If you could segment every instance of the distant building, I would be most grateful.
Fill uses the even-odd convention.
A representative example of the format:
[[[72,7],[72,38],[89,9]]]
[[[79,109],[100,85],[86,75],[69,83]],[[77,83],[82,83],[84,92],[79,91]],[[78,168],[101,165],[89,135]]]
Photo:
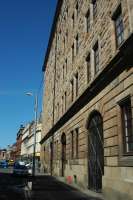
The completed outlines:
[[[12,144],[14,145],[11,145],[10,151],[10,155],[9,160],[17,161],[16,160],[16,143]]]
[[[34,130],[35,124],[33,120],[32,122],[26,125],[22,132],[22,137],[21,154],[21,158],[24,160],[32,161],[34,149],[34,134],[35,128]],[[36,160],[39,161],[40,161],[40,142],[41,138],[42,124],[40,120],[39,120],[37,124],[36,131],[36,145],[35,152]]]
[[[28,147],[29,137],[28,139],[30,132],[30,123],[28,123],[25,127],[22,132],[22,137],[21,152],[21,158],[27,160],[28,158]]]
[[[6,151],[6,159],[9,160],[10,160],[11,156],[11,154],[12,146],[10,145],[8,145],[6,149],[7,153]]]
[[[6,155],[7,151],[6,149],[0,149],[0,160],[5,160],[6,159]]]
[[[71,182],[76,184],[80,187],[99,193],[100,192],[105,196],[107,200],[115,200],[124,199],[133,200],[133,0],[58,0],[57,7],[46,54],[43,67],[45,84],[44,100],[42,117],[43,122],[41,145],[41,160],[42,164],[47,171],[53,175],[64,177],[64,181],[71,177]]]
[[[14,160],[15,162],[16,158],[16,143],[12,144],[14,145],[8,145],[6,149],[6,159],[9,160]]]
[[[22,139],[22,135],[24,128],[24,127],[25,126],[21,125],[17,134],[16,143],[16,159],[20,159],[21,155],[21,149]]]

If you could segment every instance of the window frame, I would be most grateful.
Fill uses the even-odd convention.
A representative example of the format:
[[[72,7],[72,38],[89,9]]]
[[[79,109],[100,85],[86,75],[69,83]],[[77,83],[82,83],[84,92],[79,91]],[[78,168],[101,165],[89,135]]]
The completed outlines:
[[[75,58],[74,51],[74,42],[72,45],[72,64],[74,61],[74,56]]]
[[[64,95],[65,105],[65,112],[67,108],[67,93],[66,90]]]
[[[89,53],[86,58],[86,62],[87,76],[87,84],[90,82],[91,78],[91,60],[90,53]]]
[[[71,134],[71,159],[74,159],[74,131],[72,129]]]
[[[75,94],[77,98],[79,91],[79,76],[78,71],[75,75],[75,91],[76,93]]]
[[[75,9],[76,14],[75,12],[76,18],[77,19],[78,19],[79,11],[79,2],[77,1]]]
[[[76,145],[75,152],[76,150],[75,154],[75,158],[78,159],[79,157],[79,129],[78,126],[75,130],[76,138]]]
[[[75,17],[73,12],[72,17],[72,28],[74,28],[75,24]]]
[[[62,114],[64,114],[64,96],[62,94]]]
[[[75,101],[74,100],[74,80],[73,79],[70,81],[71,85],[71,102]]]
[[[77,34],[75,39],[76,41],[76,56],[78,54],[79,50],[79,34]]]
[[[67,75],[68,67],[68,61],[66,57],[65,62],[65,71]]]
[[[117,8],[115,12],[114,12],[112,16],[112,20],[114,21],[115,34],[116,48],[119,48],[122,44],[124,41],[124,26],[122,12],[121,3]],[[119,44],[119,38],[121,38],[121,42]]]
[[[133,131],[132,116],[132,108],[131,103],[131,99],[129,96],[125,98],[119,102],[121,117],[122,133],[122,139],[123,151],[123,155],[132,155],[133,157],[133,150],[131,151],[127,151],[127,148],[126,150],[127,144],[129,149],[129,144],[126,140],[126,136],[127,138],[130,134],[130,133],[126,131],[129,131],[129,128],[131,128],[131,131]],[[130,116],[128,116],[130,121],[130,127],[128,126],[129,124],[127,126],[125,120],[125,118],[124,120],[126,114],[126,118],[129,113],[127,113],[127,108],[129,109],[128,112],[130,112]],[[122,108],[126,107],[126,109],[125,110]],[[133,136],[133,134],[130,135]],[[130,118],[131,116],[131,120]],[[133,142],[132,143],[133,145]]]
[[[129,167],[129,166],[133,167],[133,155],[131,154],[124,154],[123,139],[123,131],[122,122],[121,109],[120,105],[127,99],[129,98],[132,99],[132,98],[130,94],[128,95],[127,95],[121,99],[117,101],[117,107],[118,119],[117,117],[118,121],[117,120],[118,128],[118,139],[119,141],[118,146],[119,144],[118,148],[119,147],[118,151],[119,149],[118,160],[118,165],[123,167],[126,166],[124,167]],[[132,100],[131,101],[131,109],[132,107]],[[132,116],[133,118],[133,114],[132,112]]]
[[[85,16],[85,22],[86,28],[86,32],[89,33],[90,29],[90,10],[89,8]]]
[[[59,101],[57,104],[57,119],[59,119]]]
[[[94,75],[98,74],[98,73],[100,69],[100,57],[99,46],[99,42],[97,41],[94,46],[93,48],[94,54]]]
[[[94,20],[97,16],[97,0],[92,0],[93,10],[93,18]]]

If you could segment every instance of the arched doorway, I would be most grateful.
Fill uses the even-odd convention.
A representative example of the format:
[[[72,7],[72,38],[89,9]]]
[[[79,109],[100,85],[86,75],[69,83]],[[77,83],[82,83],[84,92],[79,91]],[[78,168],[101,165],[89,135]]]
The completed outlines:
[[[102,117],[99,112],[95,111],[90,116],[88,124],[88,163],[88,183],[89,189],[93,190],[97,192],[101,192],[102,188],[102,178],[104,171],[104,155],[103,136],[103,122]]]
[[[64,132],[61,137],[62,151],[61,160],[62,158],[62,164],[61,175],[64,176],[65,167],[66,161],[66,136]]]

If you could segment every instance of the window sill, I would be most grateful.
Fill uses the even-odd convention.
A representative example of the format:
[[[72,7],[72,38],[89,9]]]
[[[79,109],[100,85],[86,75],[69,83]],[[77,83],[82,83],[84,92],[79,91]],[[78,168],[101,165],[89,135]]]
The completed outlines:
[[[127,167],[133,166],[133,154],[132,156],[128,155],[130,156],[124,156],[119,158],[119,166],[129,166]]]

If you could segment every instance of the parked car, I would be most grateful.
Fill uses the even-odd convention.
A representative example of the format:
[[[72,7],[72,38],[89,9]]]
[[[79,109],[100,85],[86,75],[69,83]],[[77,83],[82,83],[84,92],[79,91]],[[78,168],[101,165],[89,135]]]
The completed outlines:
[[[32,172],[32,162],[28,163],[27,162],[26,167],[28,168],[28,172],[31,176]]]
[[[17,163],[14,164],[13,173],[15,175],[28,175],[29,173],[28,172],[28,168],[24,165]]]
[[[31,168],[32,166],[32,162],[31,162],[29,164],[28,162],[25,166],[28,168]]]
[[[1,160],[0,163],[0,167],[3,168],[7,168],[8,166],[8,162],[5,160]]]
[[[25,165],[25,162],[20,160],[21,161],[17,161],[18,164],[21,165]]]
[[[9,160],[8,163],[9,166],[13,166],[14,165],[14,161],[13,160]]]

